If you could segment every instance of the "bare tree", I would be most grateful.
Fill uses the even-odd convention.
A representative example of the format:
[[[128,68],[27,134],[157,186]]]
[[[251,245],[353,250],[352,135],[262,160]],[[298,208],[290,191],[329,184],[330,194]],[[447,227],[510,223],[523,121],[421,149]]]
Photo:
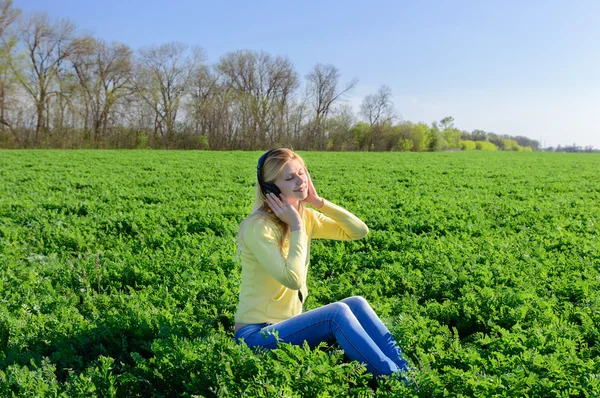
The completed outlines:
[[[299,101],[296,101],[290,104],[289,110],[287,114],[287,126],[290,137],[290,141],[294,148],[300,148],[306,146],[305,139],[303,139],[304,126],[309,114],[309,108],[306,100]]]
[[[320,64],[319,62],[307,76],[307,90],[309,102],[312,106],[314,113],[308,129],[308,140],[307,144],[321,150],[325,148],[325,122],[335,103],[356,86],[358,79],[353,79],[342,88],[338,87],[339,83],[340,73],[338,69],[334,66],[329,64]]]
[[[327,146],[326,150],[339,151],[355,150],[356,149],[353,141],[352,126],[356,124],[356,119],[351,104],[344,104],[338,108],[327,121],[327,129],[328,135]]]
[[[379,88],[376,94],[367,95],[363,100],[360,110],[362,116],[368,121],[371,126],[387,122],[391,122],[396,117],[392,99],[392,91],[390,87],[384,85]]]
[[[78,47],[78,51],[75,51],[70,59],[82,94],[83,103],[80,107],[80,113],[84,119],[84,130],[87,135],[91,129],[95,141],[101,136],[106,138],[110,118],[115,105],[119,99],[131,92],[130,87],[132,72],[132,51],[128,46],[118,43],[108,44],[102,41],[98,41],[92,38],[81,38]]]
[[[4,35],[6,30],[17,20],[21,13],[21,9],[14,8],[12,7],[13,0],[0,0],[0,38],[5,39]]]
[[[68,20],[63,19],[53,23],[46,14],[35,14],[23,21],[20,31],[20,36],[24,43],[28,64],[23,74],[20,73],[11,61],[11,67],[25,90],[32,98],[35,104],[37,121],[36,122],[35,137],[36,141],[42,139],[48,130],[49,118],[48,112],[50,98],[57,93],[55,84],[58,71],[62,64],[75,50],[76,42],[74,41],[75,25]]]
[[[9,98],[15,91],[16,76],[10,67],[10,58],[17,43],[16,36],[9,30],[20,16],[21,10],[12,7],[13,0],[0,0],[0,131],[4,132],[5,128],[11,129],[12,125],[8,119],[8,108]]]
[[[155,136],[159,133],[161,137],[172,137],[176,131],[176,124],[183,101],[196,70],[200,66],[204,56],[202,50],[198,48],[189,49],[187,45],[175,42],[171,42],[157,47],[143,47],[139,52],[140,57],[135,71],[134,86],[136,92],[154,112],[154,132]]]
[[[190,117],[194,132],[201,135],[207,135],[211,129],[211,115],[215,105],[214,103],[220,94],[219,74],[214,73],[212,69],[204,65],[196,69],[191,81],[191,88],[190,92],[191,100],[189,106],[188,116]]]
[[[371,127],[369,136],[367,140],[368,145],[366,150],[382,150],[380,141],[387,127],[391,125],[396,116],[392,100],[392,91],[390,87],[384,85],[379,88],[376,94],[367,95],[363,100],[360,110],[361,115],[367,120]]]
[[[235,106],[233,101],[232,90],[227,90],[222,81],[220,73],[216,67],[210,67],[202,64],[196,71],[190,84],[190,100],[187,106],[188,123],[195,136],[195,146],[201,148],[226,149],[231,147],[232,138],[235,131],[230,125],[234,118],[233,111]]]
[[[440,120],[441,130],[443,131],[449,129],[453,129],[454,127],[454,118],[451,116],[447,116]]]
[[[234,127],[241,135],[239,143],[246,148],[261,146],[278,142],[282,139],[286,132],[285,117],[292,95],[298,86],[298,77],[290,61],[286,58],[278,56],[274,57],[264,52],[257,52],[245,50],[228,53],[222,57],[216,67],[221,75],[224,91],[233,97],[235,102],[233,106],[238,115],[235,119]]]

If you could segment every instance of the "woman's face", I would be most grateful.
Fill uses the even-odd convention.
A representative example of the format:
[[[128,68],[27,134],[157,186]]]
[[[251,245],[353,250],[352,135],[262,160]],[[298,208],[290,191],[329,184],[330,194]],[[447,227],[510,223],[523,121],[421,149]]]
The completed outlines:
[[[297,200],[302,200],[306,199],[308,191],[308,180],[304,168],[300,162],[294,159],[285,164],[280,176],[274,182],[281,191],[288,199]]]

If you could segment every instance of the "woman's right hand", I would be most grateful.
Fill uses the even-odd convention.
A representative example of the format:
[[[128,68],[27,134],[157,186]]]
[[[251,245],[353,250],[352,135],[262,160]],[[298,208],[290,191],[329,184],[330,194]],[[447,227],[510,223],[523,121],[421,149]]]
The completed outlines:
[[[296,208],[290,205],[286,197],[282,194],[278,197],[272,193],[268,193],[266,196],[267,202],[268,205],[278,218],[290,226],[291,231],[301,230],[301,218]]]

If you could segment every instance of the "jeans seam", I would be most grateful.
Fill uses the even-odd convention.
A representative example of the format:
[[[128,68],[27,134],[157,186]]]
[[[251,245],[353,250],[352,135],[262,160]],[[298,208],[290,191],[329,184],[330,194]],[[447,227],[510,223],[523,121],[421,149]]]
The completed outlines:
[[[367,359],[365,355],[361,353],[361,351],[357,349],[351,341],[347,336],[343,329],[336,321],[332,319],[332,322],[336,324],[336,325],[349,343],[353,348],[353,349],[361,355],[366,361],[364,362],[369,362],[370,365],[375,369],[381,373],[377,366],[374,365],[371,361]],[[376,344],[374,345],[378,348],[379,348]]]
[[[365,308],[364,303],[358,296],[352,296],[339,301],[346,304],[357,318],[355,310],[362,312],[367,318],[371,318],[370,317]],[[397,366],[399,370],[406,369],[408,365],[408,361],[404,357],[402,350],[400,348],[400,355],[395,355],[391,357],[387,355],[381,347],[374,341],[375,345],[381,350],[383,354],[387,357]],[[402,367],[399,366],[394,359],[394,357],[401,360],[403,363]],[[387,331],[389,332],[391,336],[391,332]],[[386,347],[386,349],[390,347]]]

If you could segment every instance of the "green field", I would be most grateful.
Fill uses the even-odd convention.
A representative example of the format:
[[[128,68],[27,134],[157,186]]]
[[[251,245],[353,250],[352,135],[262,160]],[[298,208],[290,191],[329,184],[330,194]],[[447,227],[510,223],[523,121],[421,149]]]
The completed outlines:
[[[232,326],[240,280],[240,265],[233,262],[238,223],[251,211],[257,152],[79,151],[0,151],[0,396],[245,396],[377,396],[584,397],[600,395],[600,156],[592,154],[529,153],[302,153],[319,194],[358,215],[371,229],[366,239],[351,242],[313,241],[306,310],[353,295],[364,295],[390,329],[417,368],[420,392],[413,392],[392,379],[375,388],[361,365],[348,361],[336,346],[312,350],[285,345],[273,351],[255,353],[232,342]]]

